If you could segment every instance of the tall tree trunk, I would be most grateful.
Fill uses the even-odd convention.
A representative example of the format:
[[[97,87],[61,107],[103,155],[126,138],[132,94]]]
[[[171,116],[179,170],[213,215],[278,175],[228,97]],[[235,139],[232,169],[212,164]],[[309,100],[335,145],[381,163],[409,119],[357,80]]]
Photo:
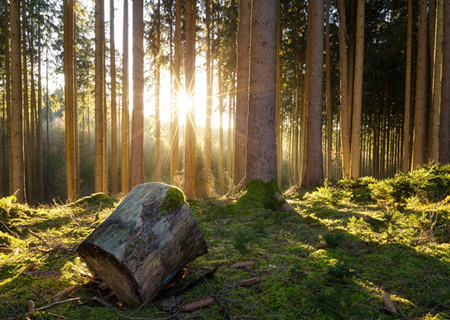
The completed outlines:
[[[418,27],[418,43],[417,56],[416,79],[416,91],[414,119],[413,151],[413,156],[412,160],[413,168],[416,168],[424,163],[425,135],[426,116],[425,112],[426,106],[426,62],[427,40],[427,0],[419,0]]]
[[[347,21],[346,16],[344,0],[337,0],[339,19],[339,49],[340,71],[340,117],[341,129],[343,176],[348,178],[350,175],[350,124],[348,120],[349,110],[350,106],[349,102],[348,77],[349,79],[348,62],[347,38],[346,21]]]
[[[232,137],[232,124],[231,126],[232,121],[233,101],[233,94],[230,90],[229,95],[229,101],[228,106],[229,104],[228,113],[228,118],[227,139],[227,179],[228,177],[227,184],[231,181],[232,175]]]
[[[29,40],[30,56],[30,100],[31,108],[30,127],[31,147],[30,145],[31,169],[32,180],[30,183],[30,192],[31,198],[27,198],[27,202],[32,202],[35,200],[36,192],[36,186],[35,184],[37,180],[36,173],[37,172],[36,167],[36,128],[36,93],[35,89],[34,66],[34,26],[31,19],[30,24]]]
[[[38,25],[38,110],[37,141],[37,149],[38,155],[37,159],[38,175],[37,185],[39,190],[39,201],[44,201],[44,193],[43,170],[43,161],[42,156],[43,158],[42,141],[42,85],[41,62],[41,27],[42,26]],[[40,5],[39,7],[39,15],[40,13]]]
[[[362,104],[363,82],[364,43],[364,32],[365,0],[358,0],[357,7],[357,19],[355,61],[354,83],[353,88],[353,102],[352,125],[351,148],[351,177],[357,179],[360,174],[360,140],[361,122]]]
[[[112,194],[115,195],[119,193],[118,168],[118,148],[117,125],[117,118],[116,77],[115,52],[115,41],[114,37],[115,33],[114,26],[114,0],[110,0],[110,48],[111,88],[111,182]]]
[[[196,0],[187,0],[185,6],[185,32],[186,36],[185,59],[185,90],[190,100],[190,104],[186,114],[185,131],[185,159],[184,182],[184,186],[186,197],[191,199],[196,197],[196,178],[197,174],[196,151],[195,118],[194,102],[195,92],[195,57],[196,23],[197,10],[196,5]]]
[[[12,177],[11,173],[13,169],[12,164],[12,112],[11,89],[11,71],[10,50],[10,46],[9,42],[10,38],[9,27],[10,23],[8,11],[9,7],[8,1],[4,0],[4,19],[5,27],[4,31],[5,37],[5,60],[6,94],[7,120],[7,140],[8,149],[7,147],[8,159],[8,181],[9,195],[14,193],[12,181]]]
[[[181,80],[180,77],[180,62],[182,57],[181,54],[181,7],[180,0],[176,0],[175,17],[175,29],[174,42],[175,46],[174,51],[174,96],[178,98],[180,91]],[[175,177],[178,170],[179,128],[178,111],[179,107],[179,103],[178,99],[175,99],[176,105],[173,111],[172,121],[173,127],[171,131],[172,135],[171,134],[170,153],[171,154],[170,161],[170,178],[171,184],[175,184]]]
[[[326,62],[325,60],[326,68],[326,119],[327,154],[327,171],[327,177],[330,181],[332,178],[332,104],[331,71],[331,60],[330,37],[329,18],[330,4],[330,0],[326,0],[326,57]]]
[[[108,181],[109,177],[108,156],[108,133],[107,129],[108,123],[107,100],[106,87],[107,87],[106,78],[106,40],[105,40],[102,60],[103,68],[103,116],[102,129],[103,145],[102,143],[103,148],[102,152],[103,152],[102,156],[103,166],[102,164],[103,172],[102,176],[103,178],[103,192],[108,193],[108,188],[109,186]]]
[[[105,47],[104,12],[104,0],[96,0],[95,3],[95,175],[95,192],[99,192],[103,191],[103,132],[103,126],[104,116],[103,112],[104,96],[104,59],[103,61]]]
[[[31,194],[32,180],[32,167],[31,156],[32,152],[31,147],[30,120],[28,98],[28,78],[27,55],[27,41],[26,32],[27,28],[26,9],[26,4],[25,0],[22,0],[22,34],[22,53],[23,87],[23,102],[24,118],[23,120],[25,128],[24,129],[24,139],[25,161],[26,182],[25,184],[27,193],[27,197],[28,201],[32,200]]]
[[[408,0],[408,12],[407,33],[406,56],[406,65],[405,88],[404,118],[403,133],[403,148],[402,167],[402,171],[406,172],[409,171],[411,160],[411,146],[410,142],[411,138],[411,82],[412,56],[412,30],[413,26],[412,19],[413,9],[412,0]]]
[[[64,63],[65,85],[65,140],[66,162],[66,174],[67,196],[67,200],[71,202],[75,200],[76,194],[75,178],[74,139],[74,68],[73,45],[74,41],[73,10],[73,0],[64,0]]]
[[[219,148],[218,171],[218,177],[219,183],[218,190],[220,194],[224,194],[224,182],[223,153],[224,149],[223,134],[223,114],[224,104],[223,99],[224,101],[223,78],[223,73],[220,61],[219,60],[218,67],[218,86],[219,92],[218,90],[219,100]]]
[[[321,134],[322,125],[321,118],[321,113],[323,97],[322,94],[323,68],[323,12],[323,1],[313,1],[308,3],[307,57],[308,68],[307,79],[307,86],[306,111],[306,131],[304,137],[304,166],[302,170],[301,184],[305,186],[312,186],[323,182],[323,168]]]
[[[143,0],[133,0],[133,100],[132,123],[131,150],[131,163],[133,164],[131,168],[131,187],[133,187],[144,182],[143,144],[144,136],[144,118],[143,114],[144,96],[144,75],[143,66],[144,60],[143,37],[143,31],[144,27],[143,20]]]
[[[22,115],[22,92],[21,69],[21,53],[20,49],[21,45],[20,28],[20,9],[19,0],[10,0],[11,12],[11,57],[15,57],[11,61],[11,114],[11,150],[12,154],[11,161],[11,170],[9,174],[11,175],[11,190],[16,193],[17,201],[21,203],[26,201],[25,193],[23,136]]]
[[[439,137],[439,113],[440,109],[441,87],[442,63],[442,54],[443,28],[443,14],[444,0],[437,0],[438,4],[437,5],[438,9],[436,17],[436,26],[433,65],[432,94],[432,101],[430,111],[428,130],[429,130],[429,143],[427,143],[429,150],[429,160],[435,163],[438,161]]]
[[[46,142],[47,168],[49,167],[50,159],[50,112],[49,93],[49,83],[48,66],[49,62],[48,53],[48,45],[46,48]]]
[[[276,132],[277,154],[277,170],[278,184],[281,188],[282,184],[282,131],[281,108],[281,76],[282,70],[280,49],[281,51],[281,4],[279,0],[277,2],[277,44],[276,67],[276,119]]]
[[[128,0],[124,0],[123,27],[123,48],[122,71],[122,120],[121,153],[121,190],[125,195],[129,190],[129,179],[130,181],[129,172],[129,125],[129,83],[128,44]]]
[[[440,120],[439,139],[439,162],[442,164],[446,164],[450,163],[450,30],[450,4],[447,0],[444,5],[444,21],[443,58],[442,75],[441,102]]]
[[[213,182],[212,161],[212,111],[213,91],[212,93],[213,85],[212,59],[211,54],[211,35],[212,37],[211,28],[211,0],[205,0],[205,6],[206,42],[206,105],[206,113],[204,137],[204,171],[205,181],[203,182],[205,185],[206,196],[210,196],[210,190],[214,188]]]
[[[277,0],[253,0],[251,20],[250,71],[248,113],[248,128],[246,172],[246,182],[259,179],[266,183],[277,180],[277,168],[275,126],[276,82],[276,42]],[[238,106],[237,117],[242,117],[241,111]],[[236,154],[240,153],[241,146],[237,145]],[[238,92],[243,87],[237,87]],[[245,55],[238,55],[244,58]]]
[[[249,60],[250,48],[251,4],[251,0],[241,0],[239,3],[239,18],[237,36],[237,83],[236,110],[234,154],[234,184],[237,185],[245,176],[247,153],[247,123],[249,108]]]
[[[161,178],[161,140],[160,117],[160,73],[161,39],[161,31],[160,4],[160,0],[158,0],[157,5],[157,36],[156,42],[157,49],[155,59],[155,139],[156,155],[156,159],[155,180],[160,182]]]

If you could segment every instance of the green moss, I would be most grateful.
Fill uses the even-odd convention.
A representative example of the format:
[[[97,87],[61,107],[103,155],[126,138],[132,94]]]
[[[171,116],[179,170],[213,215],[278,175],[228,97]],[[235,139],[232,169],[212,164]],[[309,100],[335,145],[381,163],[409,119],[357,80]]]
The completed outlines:
[[[114,206],[117,201],[117,200],[105,194],[105,193],[100,192],[98,193],[94,193],[88,196],[83,197],[74,202],[74,203],[70,205],[75,207],[79,206],[90,207],[96,206],[100,206],[100,204],[102,208],[108,207],[107,208],[115,207]]]
[[[276,179],[274,179],[267,183],[265,183],[261,180],[252,180],[247,184],[247,188],[245,193],[237,202],[238,206],[248,208],[262,208],[274,210],[278,210],[285,200],[278,201],[275,196],[276,193],[281,193],[278,187]]]
[[[165,198],[162,201],[160,208],[166,212],[168,214],[169,214],[178,209],[184,204],[185,204],[185,197],[183,193],[180,189],[173,187],[171,187],[167,190]]]

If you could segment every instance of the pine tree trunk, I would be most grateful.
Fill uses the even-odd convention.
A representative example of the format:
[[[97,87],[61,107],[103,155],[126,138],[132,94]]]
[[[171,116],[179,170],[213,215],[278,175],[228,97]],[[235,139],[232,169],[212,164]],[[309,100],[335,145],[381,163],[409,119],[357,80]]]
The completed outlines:
[[[224,149],[223,128],[223,114],[224,104],[223,99],[224,101],[223,78],[223,73],[220,61],[219,60],[218,69],[218,85],[219,93],[218,91],[219,99],[219,148],[218,171],[218,178],[219,182],[218,189],[219,194],[224,194],[224,175],[223,160],[224,156],[223,153]]]
[[[355,179],[359,177],[360,173],[360,142],[361,120],[362,107],[363,75],[364,49],[364,32],[365,0],[358,0],[357,11],[356,43],[355,56],[355,62],[354,66],[355,70],[354,74],[353,97],[352,129],[351,144],[351,177]]]
[[[418,27],[418,42],[417,57],[416,80],[416,92],[414,118],[413,154],[412,163],[413,168],[416,168],[424,163],[425,135],[426,116],[425,112],[426,106],[426,68],[427,34],[427,0],[419,0]]]
[[[133,0],[133,100],[132,123],[131,148],[131,163],[133,164],[131,168],[131,187],[133,187],[144,182],[143,144],[144,132],[144,118],[143,114],[144,96],[144,75],[143,66],[144,60],[143,37],[144,26],[143,19],[143,0]]]
[[[447,0],[444,5],[444,25],[443,54],[442,78],[441,99],[440,125],[439,136],[439,163],[444,164],[450,163],[450,31],[450,4]]]
[[[42,130],[42,86],[41,63],[41,26],[38,26],[38,111],[37,142],[37,149],[38,155],[37,159],[38,173],[37,187],[38,186],[39,201],[44,201],[44,192],[43,171],[43,167]],[[40,12],[40,6],[39,9]]]
[[[344,0],[337,0],[339,19],[339,49],[340,71],[340,120],[341,126],[342,152],[343,176],[348,178],[350,175],[350,124],[348,120],[349,110],[350,106],[348,92],[349,94],[348,82],[349,84],[348,57],[347,43],[346,18],[345,5]]]
[[[104,0],[96,0],[95,3],[95,175],[95,192],[99,192],[103,191],[103,125],[104,117],[103,113],[104,93],[104,66],[103,62],[105,37],[104,32]]]
[[[125,194],[129,192],[129,141],[130,137],[129,132],[129,83],[128,44],[128,0],[124,0],[123,29],[123,48],[122,71],[122,114],[121,159],[121,192]]]
[[[253,0],[251,28],[252,32],[251,37],[251,43],[250,64],[251,66],[249,86],[248,128],[246,174],[246,181],[249,182],[253,180],[259,179],[266,183],[270,182],[275,179],[277,182],[277,168],[275,126],[276,82],[276,42],[277,0]],[[241,150],[239,146],[236,149],[236,154]],[[239,110],[236,115],[239,117]]]
[[[181,81],[180,76],[180,62],[182,58],[181,53],[181,7],[180,0],[176,0],[175,17],[175,29],[174,42],[175,46],[174,51],[174,96],[178,97],[180,90]],[[175,99],[176,103],[173,113],[172,122],[173,124],[170,148],[170,180],[172,185],[175,185],[177,179],[175,179],[178,169],[178,163],[179,159],[178,155],[179,151],[179,125],[178,108],[179,108],[177,99]]]
[[[37,178],[36,174],[37,170],[36,165],[37,160],[36,157],[37,156],[36,149],[36,93],[35,89],[34,66],[34,27],[31,22],[29,35],[30,61],[30,104],[31,108],[30,127],[30,134],[31,142],[30,146],[31,170],[31,175],[32,179],[30,183],[29,181],[30,198],[27,198],[27,201],[32,203],[36,198],[36,184]]]
[[[322,92],[323,70],[323,36],[323,14],[323,1],[314,1],[308,3],[307,59],[307,69],[306,92],[307,96],[306,113],[306,131],[304,135],[304,165],[302,168],[301,184],[304,186],[311,186],[322,183],[323,177],[322,142],[321,144],[322,132],[321,112],[323,99]]]
[[[241,0],[239,3],[239,21],[237,35],[237,78],[236,111],[234,152],[234,184],[237,185],[245,177],[247,153],[247,125],[249,102],[248,98],[249,92],[249,71],[250,65],[249,56],[250,52],[251,0]]]
[[[111,88],[111,188],[112,194],[115,195],[119,193],[118,168],[118,148],[117,125],[117,117],[116,78],[115,51],[115,41],[114,37],[115,33],[114,26],[114,0],[110,0],[110,48]]]
[[[5,27],[4,31],[5,37],[5,70],[6,84],[5,88],[6,92],[7,123],[7,140],[8,149],[7,147],[8,161],[8,183],[9,195],[14,193],[12,181],[12,177],[11,172],[13,171],[12,164],[12,112],[11,89],[11,72],[10,49],[9,41],[10,39],[10,34],[9,27],[10,23],[8,11],[9,7],[8,1],[4,0],[4,9]]]
[[[277,154],[277,170],[278,184],[280,188],[282,185],[282,131],[281,108],[281,76],[282,70],[280,49],[281,51],[281,4],[279,0],[277,2],[277,45],[276,68],[276,119],[276,132]]]
[[[330,0],[326,0],[326,60],[325,65],[326,63],[326,119],[327,135],[326,133],[327,141],[327,171],[327,177],[330,181],[332,178],[332,107],[331,68],[331,61],[330,54],[331,56],[330,41],[329,14],[330,8]]]
[[[228,118],[227,139],[227,184],[228,186],[228,182],[233,181],[231,180],[232,176],[232,159],[231,161],[232,155],[232,125],[231,127],[232,119],[232,94],[230,91],[229,95],[229,99]]]
[[[11,175],[11,187],[12,193],[16,192],[17,202],[22,203],[26,202],[25,191],[24,164],[23,143],[22,110],[22,92],[21,69],[21,61],[20,12],[19,0],[10,0],[11,10],[11,57],[15,57],[11,61],[11,120],[11,170],[9,174]]]
[[[25,128],[24,129],[24,147],[26,152],[24,156],[25,156],[26,188],[28,201],[32,201],[31,193],[32,179],[32,167],[31,156],[32,152],[31,147],[30,120],[28,98],[28,78],[27,55],[27,40],[26,33],[27,27],[26,10],[23,8],[26,8],[26,4],[25,0],[22,0],[22,43],[22,55],[23,77],[23,102],[24,118],[23,120]]]
[[[158,0],[157,5],[157,14],[156,12],[157,19],[157,29],[156,44],[157,48],[155,60],[155,136],[156,158],[155,181],[161,181],[161,139],[160,116],[160,59],[161,33],[160,26],[161,22],[160,13],[160,0]]]
[[[439,138],[439,113],[440,109],[441,87],[442,63],[442,56],[443,26],[443,14],[444,0],[437,0],[438,2],[437,6],[438,10],[436,18],[435,49],[433,58],[432,101],[430,111],[428,130],[429,130],[429,142],[427,143],[429,150],[429,161],[436,163],[438,160]]]
[[[185,152],[184,156],[185,160],[184,179],[184,190],[187,198],[191,199],[196,197],[196,178],[197,174],[196,147],[195,122],[194,97],[195,97],[195,65],[196,17],[197,15],[196,0],[187,0],[185,7],[185,32],[186,36],[185,59],[185,90],[190,100],[190,104],[186,114],[185,129]]]
[[[411,82],[412,56],[412,17],[413,11],[412,0],[408,0],[408,12],[407,33],[406,56],[406,65],[405,88],[404,118],[403,123],[403,148],[402,167],[402,171],[406,172],[409,171],[411,160],[411,146],[410,142],[411,138]]]

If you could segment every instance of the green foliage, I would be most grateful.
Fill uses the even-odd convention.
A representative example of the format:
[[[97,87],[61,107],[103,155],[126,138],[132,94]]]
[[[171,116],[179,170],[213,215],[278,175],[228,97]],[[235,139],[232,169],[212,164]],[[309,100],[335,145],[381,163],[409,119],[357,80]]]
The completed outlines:
[[[278,187],[277,182],[274,178],[271,182],[265,183],[260,180],[253,180],[248,182],[246,192],[237,202],[238,205],[245,208],[264,208],[274,210],[278,210],[284,201],[278,201],[275,196],[276,193],[281,193]]]
[[[173,187],[170,187],[167,191],[165,198],[162,201],[160,208],[167,212],[169,214],[181,207],[185,202],[185,196],[181,190],[177,188]]]
[[[348,202],[351,200],[352,195],[350,191],[343,189],[338,189],[326,183],[323,187],[318,187],[316,191],[306,193],[304,196],[305,203],[313,208],[318,208],[326,206],[337,206],[339,203]]]
[[[345,233],[341,230],[334,230],[324,235],[323,238],[325,241],[328,247],[333,248],[335,248],[339,246],[345,239]]]
[[[340,180],[336,183],[336,187],[347,191],[351,193],[351,199],[358,202],[369,202],[373,199],[371,197],[371,192],[369,186],[377,181],[374,177],[362,177],[357,179],[353,179],[345,178]]]

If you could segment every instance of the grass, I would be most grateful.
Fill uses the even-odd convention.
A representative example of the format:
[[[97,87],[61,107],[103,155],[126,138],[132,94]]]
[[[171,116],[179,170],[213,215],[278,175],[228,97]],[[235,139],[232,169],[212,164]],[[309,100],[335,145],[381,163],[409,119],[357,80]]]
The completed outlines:
[[[124,307],[106,307],[94,302],[78,306],[72,301],[35,314],[34,319],[124,319],[117,312],[129,316],[145,318],[168,317],[180,304],[212,296],[219,302],[196,312],[177,315],[182,319],[450,319],[450,245],[445,238],[423,232],[424,224],[422,220],[413,218],[417,214],[406,209],[407,214],[397,211],[388,226],[384,204],[366,200],[360,201],[342,191],[342,185],[328,186],[288,200],[297,212],[280,212],[259,208],[244,208],[214,200],[191,202],[191,209],[207,239],[209,253],[186,266],[186,278],[195,278],[206,271],[218,267],[214,276],[178,297],[165,298],[138,311]],[[25,317],[27,300],[33,300],[38,308],[51,303],[56,293],[75,284],[76,289],[65,298],[77,297],[88,298],[102,293],[87,275],[89,271],[74,251],[76,245],[110,214],[118,202],[98,195],[98,199],[86,199],[74,205],[32,208],[16,204],[9,198],[0,200],[0,246],[11,248],[13,252],[0,254],[0,319],[20,319]],[[398,311],[396,315],[389,315],[383,309],[382,292],[388,292]],[[448,228],[448,206],[440,206],[443,212],[433,228]],[[261,283],[247,288],[239,286],[239,282],[254,276],[262,277]],[[253,259],[255,263],[250,270],[229,268],[232,264]],[[29,265],[35,265],[29,272],[23,272]]]

